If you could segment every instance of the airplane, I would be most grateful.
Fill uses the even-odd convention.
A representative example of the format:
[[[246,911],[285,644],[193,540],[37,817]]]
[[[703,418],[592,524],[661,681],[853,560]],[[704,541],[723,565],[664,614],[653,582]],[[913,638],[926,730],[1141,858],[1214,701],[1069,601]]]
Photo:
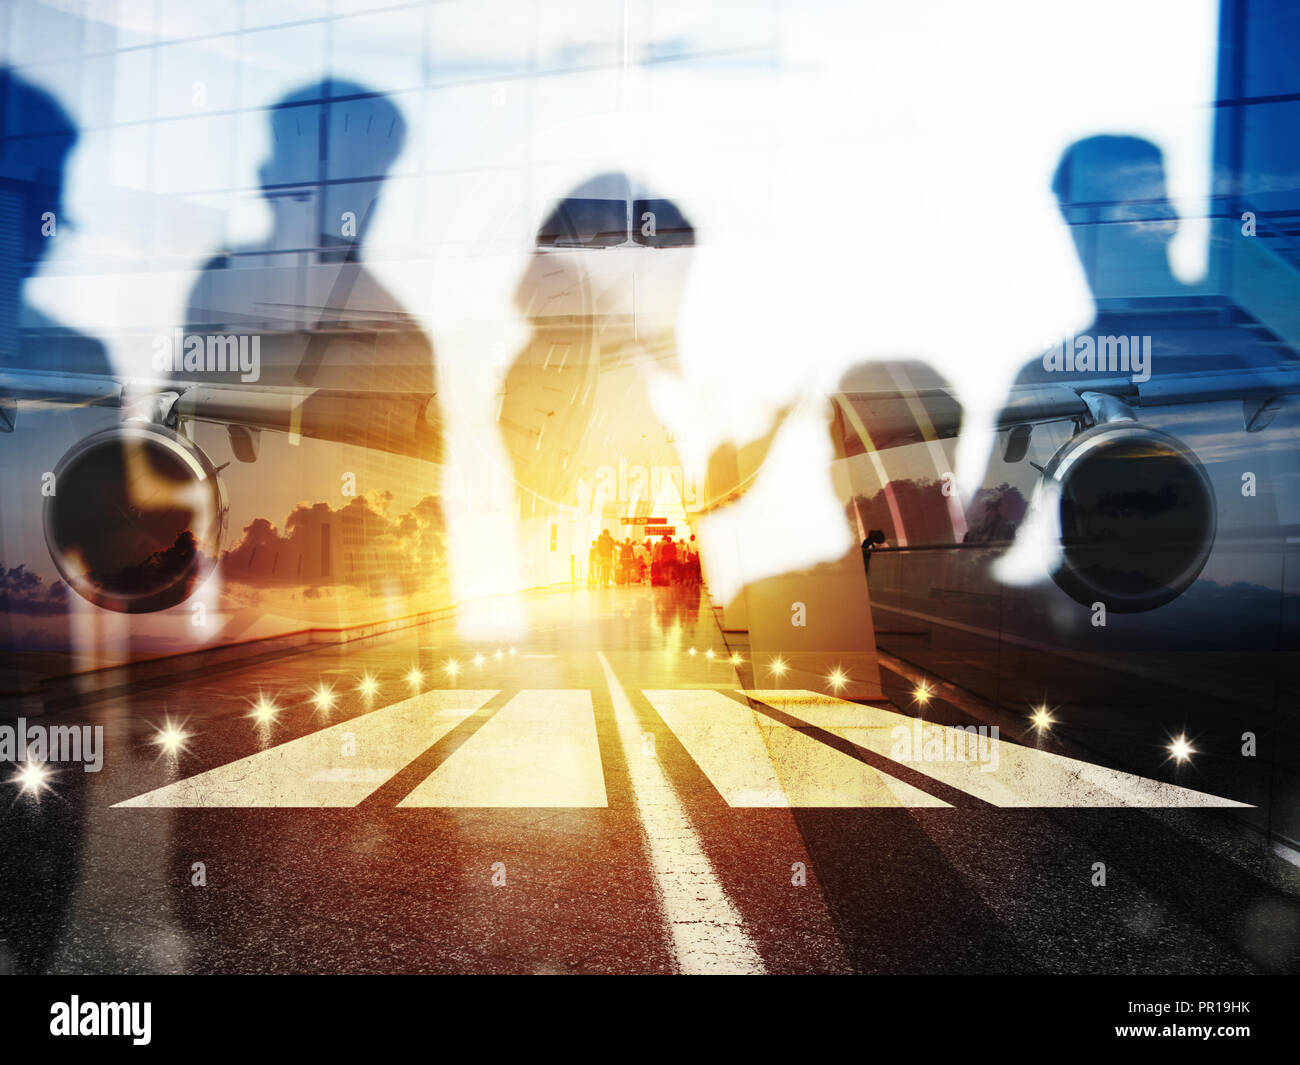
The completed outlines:
[[[437,462],[438,430],[435,395],[211,383],[0,369],[0,431],[13,432],[21,403],[106,407],[120,411],[121,423],[80,440],[54,467],[55,481],[62,489],[46,496],[45,534],[52,559],[74,590],[96,604],[131,613],[167,609],[193,593],[196,571],[218,555],[226,505],[217,465],[193,442],[193,422],[224,425],[237,460],[255,461],[260,432],[291,433]],[[1214,486],[1193,449],[1149,420],[1154,413],[1194,409],[1197,404],[1238,402],[1243,434],[1261,434],[1300,386],[1300,362],[1279,360],[1275,364],[1155,375],[1143,382],[1112,375],[1077,383],[1026,383],[1013,387],[997,421],[1003,465],[1016,466],[1051,426],[1067,426],[1068,439],[1033,467],[1037,476],[1026,488],[1036,510],[1072,508],[1065,528],[1047,523],[1035,531],[1043,557],[1056,559],[1049,575],[1071,599],[1088,606],[1102,600],[1112,612],[1137,612],[1156,608],[1185,591],[1203,568],[1216,537]],[[912,368],[880,385],[888,364],[880,364],[873,387],[847,384],[833,399],[845,458],[957,438],[963,413],[950,388]],[[1185,553],[1171,581],[1123,592],[1097,576],[1097,550],[1119,551],[1124,541],[1116,511],[1090,515],[1077,497],[1090,472],[1105,467],[1110,499],[1128,494],[1163,511],[1196,512],[1198,535],[1175,544],[1166,537],[1155,549],[1164,562],[1175,547]],[[108,589],[122,572],[133,572],[171,545],[182,528],[189,528],[200,551],[162,566],[146,595]],[[146,511],[134,496],[141,489],[108,474],[106,464],[129,441],[144,459],[152,502]],[[87,566],[74,559],[87,548],[74,540],[87,497],[97,499],[94,517],[100,557],[118,564]],[[909,541],[902,523],[889,537],[900,551]],[[356,417],[361,402],[380,416]],[[104,518],[122,514],[120,528]],[[707,498],[725,496],[716,485]]]
[[[869,601],[874,648],[882,661],[914,678],[922,694],[942,684],[1014,714],[1031,737],[1063,726],[1106,763],[1174,775],[1258,806],[1243,816],[1273,838],[1296,841],[1294,713],[1300,644],[1300,362],[1293,347],[1235,308],[1135,299],[1099,311],[1099,333],[1117,320],[1166,319],[1156,338],[1155,370],[1146,382],[1117,375],[1055,376],[1032,361],[1011,389],[996,421],[997,440],[980,487],[969,500],[950,488],[962,411],[952,389],[924,364],[869,364],[846,373],[832,419],[842,479],[850,485],[850,515],[864,541],[862,593]]]
[[[218,466],[193,439],[195,422],[225,426],[235,459],[248,464],[257,460],[262,431],[346,444],[435,463],[441,460],[441,429],[436,394],[166,380],[4,368],[0,370],[0,432],[14,433],[23,405],[108,408],[119,412],[119,421],[79,440],[53,465],[51,483],[44,490],[44,536],[50,556],[61,576],[78,595],[98,606],[124,613],[145,613],[168,609],[188,599],[211,573],[220,556],[229,507]]]

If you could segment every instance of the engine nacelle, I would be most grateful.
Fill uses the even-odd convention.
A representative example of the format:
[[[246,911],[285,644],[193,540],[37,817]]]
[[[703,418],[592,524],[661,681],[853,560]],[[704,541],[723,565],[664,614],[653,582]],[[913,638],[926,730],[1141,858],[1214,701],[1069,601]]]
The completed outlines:
[[[1130,614],[1158,608],[1179,596],[1198,577],[1213,547],[1217,526],[1216,501],[1210,480],[1197,456],[1177,438],[1130,419],[1099,424],[1078,434],[1055,454],[1043,471],[1036,506],[1059,540],[1053,579],[1070,597],[1087,606],[1102,601],[1108,611]]]
[[[59,573],[74,591],[95,605],[120,612],[139,613],[166,609],[187,599],[210,573],[218,558],[227,510],[218,474],[208,457],[188,440],[161,425],[127,422],[84,438],[65,454],[55,468],[54,493],[45,500],[45,540]]]

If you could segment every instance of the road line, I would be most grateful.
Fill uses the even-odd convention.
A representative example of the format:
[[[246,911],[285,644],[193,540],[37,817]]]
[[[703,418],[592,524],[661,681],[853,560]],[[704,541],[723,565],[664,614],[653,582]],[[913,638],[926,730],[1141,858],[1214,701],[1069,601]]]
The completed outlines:
[[[397,805],[404,807],[569,808],[608,806],[591,694],[588,690],[525,690],[517,694],[453,754]]]
[[[120,807],[354,807],[492,698],[496,691],[432,690],[116,804]]]
[[[615,720],[628,769],[636,807],[646,838],[660,903],[669,927],[678,968],[683,974],[763,974],[763,961],[705,854],[700,841],[657,757],[647,756],[642,745],[642,724],[603,653],[597,652],[613,704]]]
[[[759,690],[743,694],[869,750],[1000,807],[1242,807],[1250,805],[1003,740],[981,739],[954,727],[929,723],[918,718],[809,691],[787,690]]]
[[[888,807],[949,807],[948,803],[786,725],[763,716],[719,691],[701,690],[647,690],[643,694],[731,807],[801,807],[834,808]]]

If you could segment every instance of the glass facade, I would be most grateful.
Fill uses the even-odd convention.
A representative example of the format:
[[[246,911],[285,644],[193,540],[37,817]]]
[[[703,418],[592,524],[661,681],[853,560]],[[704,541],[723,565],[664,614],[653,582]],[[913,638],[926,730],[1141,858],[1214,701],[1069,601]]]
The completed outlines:
[[[839,779],[812,756],[792,774],[738,783],[711,728],[749,691],[802,739],[840,735],[858,765],[886,764],[859,712],[926,714],[931,683],[963,692],[939,725],[1001,722],[1027,768],[1001,791],[908,771],[843,805],[1138,806],[1136,778],[1176,805],[1225,805],[1250,840],[1300,848],[1300,298],[1300,9],[1283,0],[858,4],[791,0],[278,0],[8,0],[0,8],[0,691],[14,707],[124,701],[116,729],[173,668],[188,684],[212,663],[446,623],[448,651],[418,641],[402,684],[441,683],[437,738],[416,749],[419,717],[370,718],[378,762],[344,769],[250,761],[249,805],[516,806],[515,777],[557,809],[606,803],[602,759],[637,715],[677,736],[728,805],[840,806]],[[578,799],[533,779],[524,754],[485,760],[510,784],[484,798],[476,774],[411,776],[455,729],[454,748],[497,712],[532,742],[559,728]],[[73,814],[125,805],[189,807],[230,805],[229,760],[101,795],[83,781],[66,795]],[[373,700],[344,650],[314,677],[315,744],[341,678]],[[269,675],[241,697],[264,735],[228,750],[255,761],[274,749]],[[53,910],[84,886],[77,843],[65,850]],[[468,683],[521,649],[534,676]],[[631,698],[567,699],[622,670]],[[1047,794],[1063,750],[1089,765]],[[23,947],[22,966],[49,968],[53,940]],[[509,710],[515,690],[550,692],[544,709]],[[168,918],[200,944],[188,896]],[[572,595],[537,624],[533,593]],[[816,711],[787,701],[810,691],[835,706]]]

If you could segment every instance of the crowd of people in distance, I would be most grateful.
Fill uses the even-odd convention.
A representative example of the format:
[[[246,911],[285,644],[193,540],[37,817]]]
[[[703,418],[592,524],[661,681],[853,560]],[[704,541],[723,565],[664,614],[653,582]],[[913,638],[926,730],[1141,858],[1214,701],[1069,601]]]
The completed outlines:
[[[655,586],[682,585],[698,585],[701,580],[700,558],[695,536],[690,534],[689,539],[675,539],[666,533],[658,541],[648,537],[636,541],[629,537],[619,541],[612,536],[608,529],[604,529],[598,538],[592,541],[588,557],[587,582],[589,588],[650,583]]]

